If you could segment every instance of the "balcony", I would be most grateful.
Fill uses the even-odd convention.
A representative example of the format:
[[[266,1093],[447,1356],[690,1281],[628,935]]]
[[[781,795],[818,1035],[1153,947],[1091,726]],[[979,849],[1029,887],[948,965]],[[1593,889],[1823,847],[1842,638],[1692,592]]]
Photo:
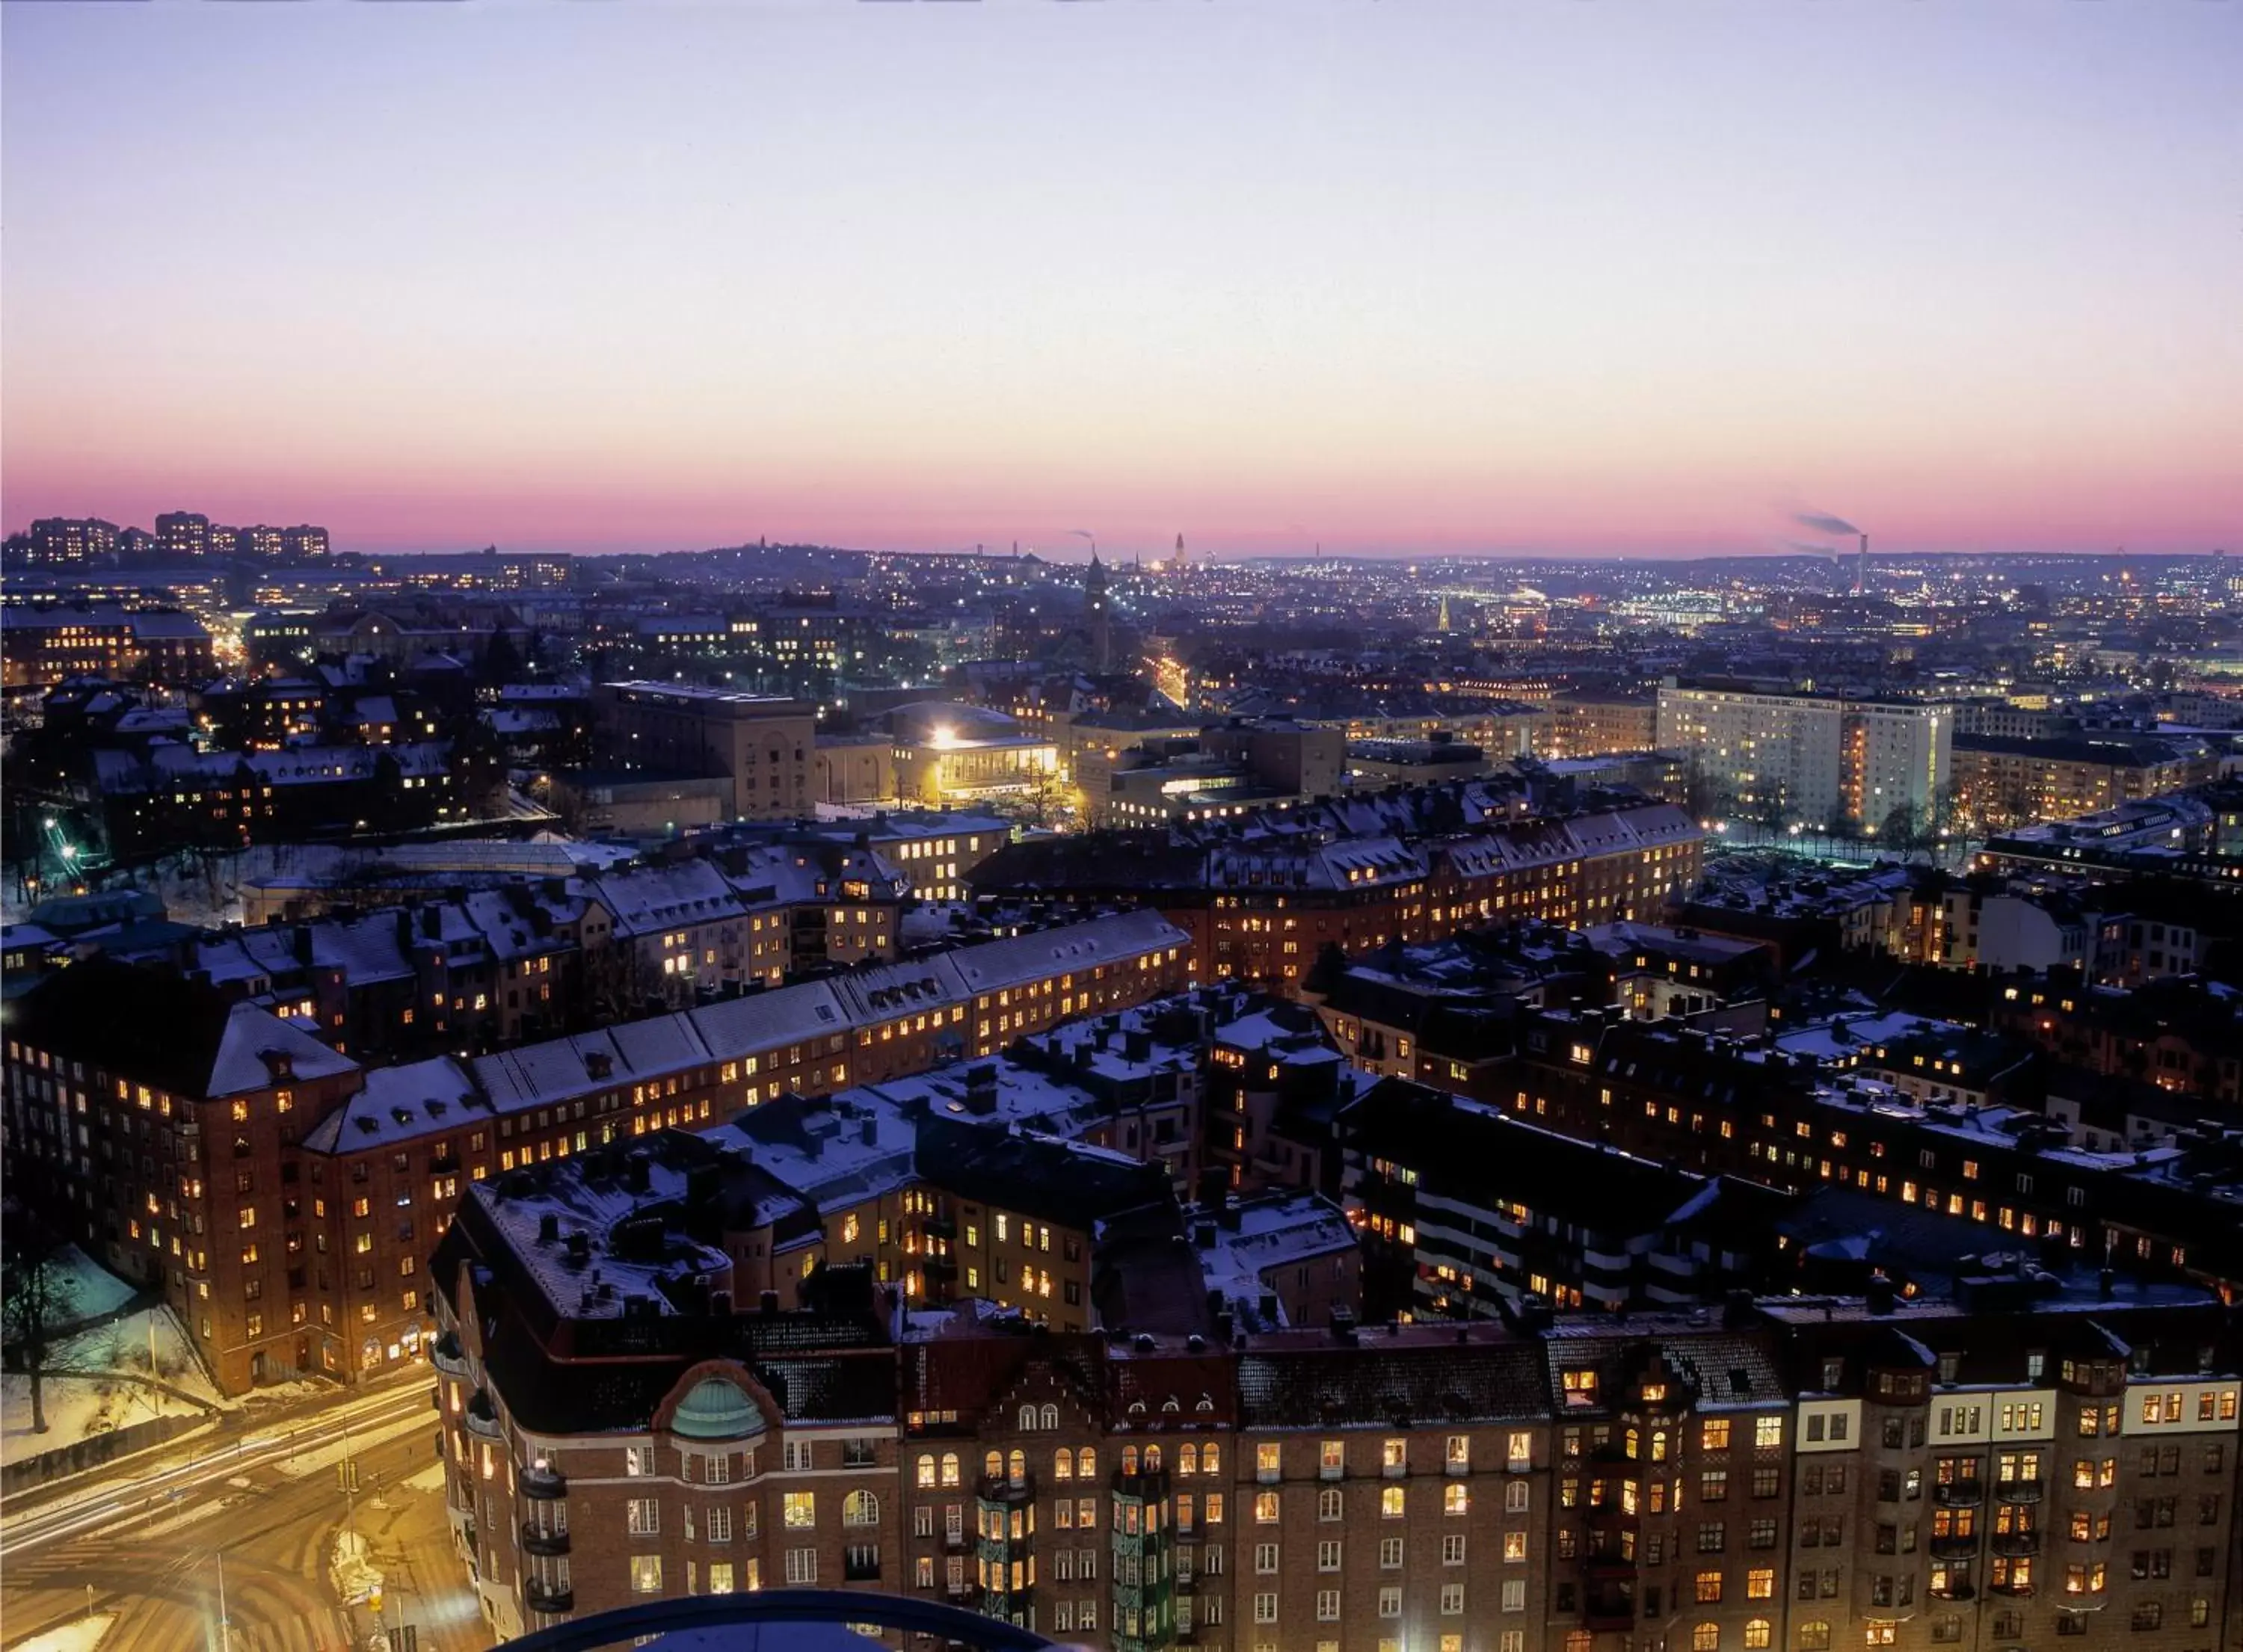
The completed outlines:
[[[1990,1540],[1991,1552],[1997,1555],[2007,1557],[2032,1556],[2040,1553],[2041,1541],[2038,1532],[1995,1534]]]
[[[503,1430],[486,1391],[478,1389],[469,1400],[464,1409],[464,1422],[468,1432],[491,1440],[502,1440]]]
[[[1929,1541],[1930,1552],[1935,1558],[1948,1559],[1970,1558],[1977,1554],[1979,1541],[1976,1534],[1950,1534],[1933,1535]]]
[[[1937,1504],[1945,1507],[1975,1507],[1984,1500],[1984,1488],[1981,1482],[1974,1478],[1936,1484],[1933,1488],[1933,1499]]]
[[[569,1493],[566,1474],[547,1465],[532,1464],[519,1470],[516,1478],[517,1489],[524,1495],[532,1499],[552,1500],[565,1498]]]
[[[555,1530],[543,1528],[526,1521],[521,1527],[521,1546],[525,1552],[541,1556],[556,1556],[570,1553],[569,1536],[565,1528]]]
[[[549,1586],[534,1578],[523,1580],[522,1596],[525,1606],[532,1612],[549,1615],[570,1613],[574,1608],[573,1588]]]
[[[470,1373],[470,1368],[455,1332],[448,1330],[428,1345],[430,1361],[441,1373],[458,1379],[467,1379]]]
[[[1997,1481],[1997,1494],[2004,1501],[2022,1503],[2038,1503],[2043,1500],[2044,1494],[2044,1483],[2039,1477]]]

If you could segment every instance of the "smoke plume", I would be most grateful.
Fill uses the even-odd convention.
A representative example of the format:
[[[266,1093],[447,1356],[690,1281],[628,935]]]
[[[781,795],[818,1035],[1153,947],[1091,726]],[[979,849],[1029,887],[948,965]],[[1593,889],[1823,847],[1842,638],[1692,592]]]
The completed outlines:
[[[1799,525],[1821,533],[1857,536],[1864,531],[1842,519],[1826,514],[1815,513],[1795,514],[1793,520]]]

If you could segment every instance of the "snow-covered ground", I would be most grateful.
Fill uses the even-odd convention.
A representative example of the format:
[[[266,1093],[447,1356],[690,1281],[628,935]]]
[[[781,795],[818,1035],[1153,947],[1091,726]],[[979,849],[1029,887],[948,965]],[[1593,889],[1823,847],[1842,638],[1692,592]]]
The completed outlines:
[[[355,1605],[368,1600],[383,1587],[384,1572],[370,1560],[368,1546],[362,1534],[347,1528],[336,1534],[330,1566],[330,1580],[340,1599],[347,1605]]]
[[[61,1322],[74,1325],[103,1316],[124,1306],[135,1293],[135,1286],[101,1266],[73,1244],[62,1246],[50,1259],[50,1266],[57,1273],[67,1297],[68,1311]]]
[[[95,1652],[115,1622],[114,1614],[94,1615],[10,1644],[8,1652]]]
[[[0,1407],[0,1456],[10,1461],[154,1417],[199,1414],[226,1406],[192,1350],[185,1328],[168,1308],[158,1308],[81,1331],[57,1342],[51,1353],[43,1393],[49,1429],[43,1435],[31,1433],[30,1379],[19,1372],[5,1374]],[[149,1375],[152,1327],[155,1377],[174,1393],[131,1379]]]

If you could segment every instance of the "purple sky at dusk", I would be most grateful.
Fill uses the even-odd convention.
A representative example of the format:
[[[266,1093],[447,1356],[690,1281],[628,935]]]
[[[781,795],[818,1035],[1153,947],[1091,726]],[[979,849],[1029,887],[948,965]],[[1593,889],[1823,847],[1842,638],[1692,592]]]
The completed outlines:
[[[674,549],[770,538],[906,549],[1007,545],[1158,552],[1182,531],[1197,552],[1691,554],[1776,549],[1796,507],[1859,520],[1883,549],[2243,549],[2243,3],[2208,0],[1557,3],[1555,0],[1209,0],[1205,3],[704,3],[218,4],[0,6],[0,494],[8,530],[44,514],[328,523],[340,548]]]

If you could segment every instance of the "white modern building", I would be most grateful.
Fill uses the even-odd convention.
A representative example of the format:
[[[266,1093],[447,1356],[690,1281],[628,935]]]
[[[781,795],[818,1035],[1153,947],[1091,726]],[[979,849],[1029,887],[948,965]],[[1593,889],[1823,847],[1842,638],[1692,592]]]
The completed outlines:
[[[1950,708],[1802,693],[1766,692],[1743,686],[1669,682],[1658,692],[1657,740],[1661,749],[1686,752],[1732,807],[1755,816],[1778,808],[1791,820],[1821,823],[1839,815],[1878,827],[1896,807],[1928,810],[1948,782],[1952,728]]]

